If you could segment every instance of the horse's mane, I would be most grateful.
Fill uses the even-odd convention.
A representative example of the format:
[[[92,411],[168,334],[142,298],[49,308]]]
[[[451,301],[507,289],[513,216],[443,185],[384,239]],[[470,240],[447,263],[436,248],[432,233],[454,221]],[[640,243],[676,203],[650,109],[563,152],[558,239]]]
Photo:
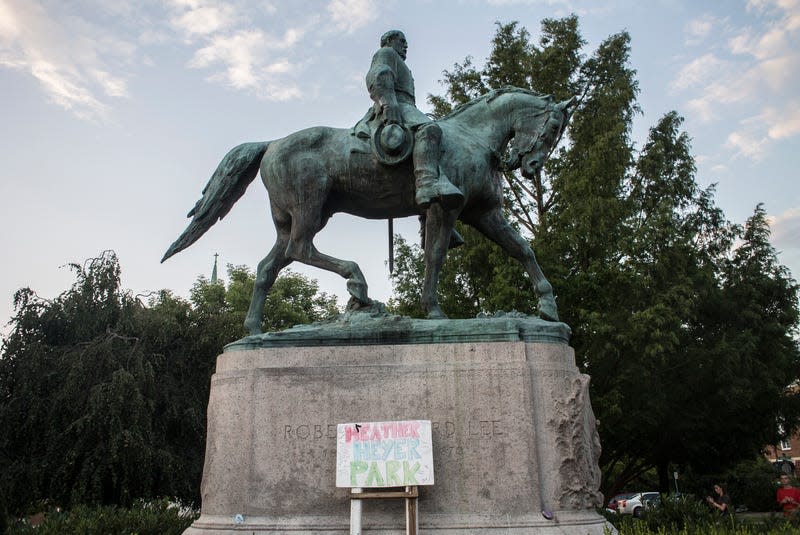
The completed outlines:
[[[504,94],[513,93],[520,93],[529,95],[540,99],[548,103],[552,103],[554,98],[550,95],[543,95],[527,89],[513,86],[504,86],[497,89],[493,89],[488,92],[465,103],[459,105],[438,120],[450,119],[464,112],[479,103],[484,102],[488,103],[500,96]]]

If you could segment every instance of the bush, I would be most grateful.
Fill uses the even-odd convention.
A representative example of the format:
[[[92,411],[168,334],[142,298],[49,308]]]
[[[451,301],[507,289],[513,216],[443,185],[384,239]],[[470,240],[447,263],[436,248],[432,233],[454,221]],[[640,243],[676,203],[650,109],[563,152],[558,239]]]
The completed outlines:
[[[717,523],[704,523],[693,525],[688,523],[678,530],[662,526],[658,527],[653,527],[643,520],[636,519],[630,516],[620,519],[618,529],[619,535],[797,535],[797,527],[777,516],[767,521],[760,521],[755,523],[741,522],[734,518],[728,518]]]
[[[752,511],[774,511],[776,507],[775,497],[776,493],[776,476],[775,469],[769,461],[762,457],[751,461],[745,461],[738,464],[723,475],[723,479],[729,486],[725,488],[729,493],[735,506],[743,505]]]
[[[678,497],[670,495],[663,497],[659,507],[646,511],[641,518],[602,511],[607,520],[617,529],[620,535],[784,535],[794,535],[800,532],[800,514],[797,518],[785,519],[782,515],[774,514],[768,516],[748,517],[744,515],[731,515],[721,516],[697,498],[685,495]]]
[[[658,507],[647,511],[643,516],[645,523],[654,531],[661,528],[676,532],[686,527],[690,527],[714,525],[722,519],[719,513],[692,495],[664,495]]]
[[[129,510],[113,506],[92,506],[80,505],[68,512],[47,514],[43,524],[36,528],[31,527],[27,522],[19,522],[8,528],[7,535],[162,535],[180,535],[198,517],[198,513],[190,508],[166,499],[153,502],[138,501]]]
[[[770,462],[760,456],[754,459],[740,462],[721,473],[711,474],[695,474],[690,471],[686,471],[682,479],[681,490],[687,492],[694,493],[699,497],[711,495],[714,484],[720,483],[730,497],[734,509],[744,506],[750,511],[756,511],[767,512],[776,510],[775,497],[777,476]]]

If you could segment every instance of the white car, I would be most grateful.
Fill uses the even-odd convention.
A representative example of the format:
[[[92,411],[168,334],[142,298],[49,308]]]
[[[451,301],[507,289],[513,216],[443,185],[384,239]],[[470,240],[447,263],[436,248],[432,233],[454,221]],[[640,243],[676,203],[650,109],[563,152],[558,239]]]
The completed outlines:
[[[644,511],[657,506],[660,502],[660,493],[656,492],[639,492],[626,499],[620,499],[617,503],[617,512],[620,514],[631,514],[635,517],[639,518]]]

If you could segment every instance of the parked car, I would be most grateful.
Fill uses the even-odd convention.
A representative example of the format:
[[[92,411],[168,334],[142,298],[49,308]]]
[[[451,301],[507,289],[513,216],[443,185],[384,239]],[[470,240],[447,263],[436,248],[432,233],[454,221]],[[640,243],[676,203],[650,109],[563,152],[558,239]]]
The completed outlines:
[[[631,498],[637,493],[623,493],[616,495],[611,499],[607,505],[606,509],[611,512],[618,512],[618,504],[620,500],[626,500]]]
[[[617,512],[620,514],[631,514],[635,517],[640,517],[644,511],[659,506],[661,498],[659,492],[639,492],[632,495],[628,498],[618,499],[617,506]]]

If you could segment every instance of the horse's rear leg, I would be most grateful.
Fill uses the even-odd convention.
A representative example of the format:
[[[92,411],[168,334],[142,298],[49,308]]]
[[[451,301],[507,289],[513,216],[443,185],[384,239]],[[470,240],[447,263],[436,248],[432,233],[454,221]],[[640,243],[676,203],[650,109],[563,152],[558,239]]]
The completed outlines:
[[[279,272],[292,261],[286,257],[285,252],[289,237],[288,229],[276,225],[278,232],[277,240],[269,254],[260,261],[257,269],[253,292],[248,312],[244,323],[245,327],[251,335],[261,333],[262,318],[267,295],[278,276]]]
[[[538,306],[539,316],[543,319],[551,321],[559,321],[557,310],[552,287],[543,274],[533,251],[528,243],[507,221],[498,208],[485,213],[478,217],[467,222],[505,250],[509,255],[521,262],[532,280],[539,300]]]
[[[351,302],[355,300],[357,306],[369,306],[372,302],[368,295],[368,287],[365,279],[359,267],[355,262],[336,258],[319,252],[313,244],[313,238],[324,226],[318,211],[314,210],[312,205],[304,206],[302,214],[298,214],[293,218],[291,236],[285,254],[289,259],[294,260],[338,274],[347,280],[347,289],[352,297]]]

